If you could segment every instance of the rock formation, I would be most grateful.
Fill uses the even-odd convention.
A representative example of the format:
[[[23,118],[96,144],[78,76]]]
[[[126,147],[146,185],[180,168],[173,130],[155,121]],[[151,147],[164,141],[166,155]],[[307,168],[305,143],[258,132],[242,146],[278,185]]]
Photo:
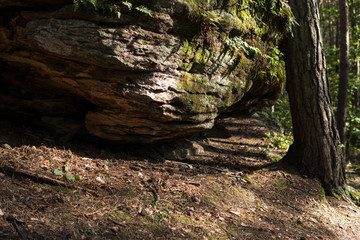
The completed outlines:
[[[179,0],[158,1],[152,6],[153,16],[124,9],[120,18],[81,7],[75,11],[71,0],[32,0],[24,1],[6,0],[0,2],[0,93],[0,110],[2,114],[10,113],[24,117],[33,116],[65,135],[74,131],[83,124],[90,134],[109,140],[129,142],[149,142],[180,137],[212,127],[215,119],[222,112],[256,106],[272,105],[279,96],[284,82],[281,79],[270,77],[267,59],[260,54],[250,53],[237,53],[227,44],[221,31],[215,33],[193,16],[191,6]],[[240,25],[235,32],[265,53],[272,47],[273,43],[261,40],[254,32],[250,19],[240,19],[227,13],[215,12],[214,14],[221,15],[225,22]],[[233,29],[223,27],[224,31],[232,33]],[[214,23],[222,26],[223,21]]]

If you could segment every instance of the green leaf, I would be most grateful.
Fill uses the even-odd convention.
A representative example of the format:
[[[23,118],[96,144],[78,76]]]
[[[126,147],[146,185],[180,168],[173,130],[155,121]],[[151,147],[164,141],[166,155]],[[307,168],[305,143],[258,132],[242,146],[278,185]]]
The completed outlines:
[[[97,9],[97,0],[89,0],[89,1],[94,7],[96,11]]]
[[[127,1],[122,1],[122,4],[128,7],[129,10],[133,9],[132,8],[132,3],[131,3]]]
[[[80,181],[80,176],[76,175],[74,177],[76,181]]]
[[[66,172],[69,171],[69,167],[65,165],[64,168],[65,173]]]
[[[66,173],[65,176],[67,180],[71,181],[75,181],[75,177],[71,174],[70,173]]]
[[[76,2],[74,5],[74,11],[77,11],[78,10],[80,6],[79,3]]]
[[[102,161],[106,164],[107,164],[111,163],[107,160]]]
[[[121,12],[119,11],[117,11],[117,17],[120,18],[121,14]]]
[[[54,174],[57,176],[62,176],[63,175],[63,171],[62,173],[61,169],[57,168],[59,169],[55,169],[54,172]]]

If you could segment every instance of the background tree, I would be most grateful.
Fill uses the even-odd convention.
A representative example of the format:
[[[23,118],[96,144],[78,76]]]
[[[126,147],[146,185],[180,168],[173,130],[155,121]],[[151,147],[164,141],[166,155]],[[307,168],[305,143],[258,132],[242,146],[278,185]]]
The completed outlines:
[[[337,120],[337,128],[339,132],[340,142],[345,145],[346,137],[345,132],[346,134],[346,117],[347,99],[348,85],[349,63],[349,8],[346,0],[339,0],[340,24],[340,73],[338,95]]]
[[[345,124],[347,129],[345,137],[346,139],[347,160],[356,161],[360,155],[360,118],[358,109],[359,107],[359,91],[360,87],[359,68],[359,58],[360,54],[359,45],[360,33],[359,28],[360,16],[358,10],[360,7],[360,0],[351,0],[347,2],[349,6],[349,41],[348,80],[347,99],[346,120]],[[337,0],[324,0],[321,4],[321,23],[323,35],[326,41],[324,41],[324,47],[326,52],[328,75],[333,102],[333,106],[338,116],[340,111],[338,101],[339,91],[342,91],[340,80],[343,77],[340,77],[340,46],[330,43],[333,42],[337,42],[332,37],[335,29],[340,29],[339,27],[335,27],[337,19],[340,19],[340,13]],[[340,36],[342,34],[335,34]]]
[[[320,179],[327,194],[332,194],[342,192],[345,181],[345,166],[343,149],[341,148],[330,98],[329,86],[326,71],[326,63],[321,34],[320,29],[320,17],[318,9],[317,0],[289,0],[289,4],[299,24],[293,28],[293,33],[294,37],[289,36],[284,41],[284,52],[286,65],[287,85],[287,89],[289,96],[293,127],[294,141],[283,161],[297,166],[305,173],[311,175],[316,176]]]

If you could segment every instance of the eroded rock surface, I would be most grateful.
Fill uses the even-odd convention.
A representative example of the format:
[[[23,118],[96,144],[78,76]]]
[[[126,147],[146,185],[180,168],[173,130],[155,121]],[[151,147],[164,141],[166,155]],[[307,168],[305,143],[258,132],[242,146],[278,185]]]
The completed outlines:
[[[236,109],[258,105],[272,105],[279,95],[282,84],[279,79],[264,79],[263,74],[258,74],[266,64],[266,59],[257,55],[234,54],[221,38],[221,34],[212,36],[204,36],[202,26],[190,17],[188,6],[179,0],[158,1],[153,8],[155,13],[153,17],[133,11],[124,12],[120,19],[109,16],[103,16],[81,8],[76,12],[71,1],[62,0],[54,1],[38,0],[36,1],[1,1],[0,6],[2,13],[0,20],[0,108],[2,112],[35,116],[48,125],[52,125],[64,134],[68,134],[80,128],[83,123],[88,132],[96,136],[110,140],[132,142],[149,142],[180,137],[212,127],[215,118],[221,113],[236,105]],[[252,41],[252,35],[243,33],[264,52],[268,50],[267,42]]]

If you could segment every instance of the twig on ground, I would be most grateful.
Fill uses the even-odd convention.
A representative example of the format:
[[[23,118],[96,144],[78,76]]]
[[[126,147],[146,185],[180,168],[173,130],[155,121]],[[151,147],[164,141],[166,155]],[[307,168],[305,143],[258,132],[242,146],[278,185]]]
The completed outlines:
[[[24,240],[28,239],[27,238],[24,234],[19,227],[17,223],[22,223],[16,219],[16,218],[12,216],[8,216],[7,218],[6,216],[6,221],[8,221],[15,229],[17,233],[20,238],[20,239]]]
[[[83,187],[72,185],[60,180],[54,179],[45,175],[40,174],[24,169],[15,168],[8,166],[4,165],[0,166],[0,170],[10,173],[25,176],[34,179],[34,180],[54,185],[58,185],[63,187],[76,189],[83,190],[93,195],[98,197],[99,195],[96,191]]]

